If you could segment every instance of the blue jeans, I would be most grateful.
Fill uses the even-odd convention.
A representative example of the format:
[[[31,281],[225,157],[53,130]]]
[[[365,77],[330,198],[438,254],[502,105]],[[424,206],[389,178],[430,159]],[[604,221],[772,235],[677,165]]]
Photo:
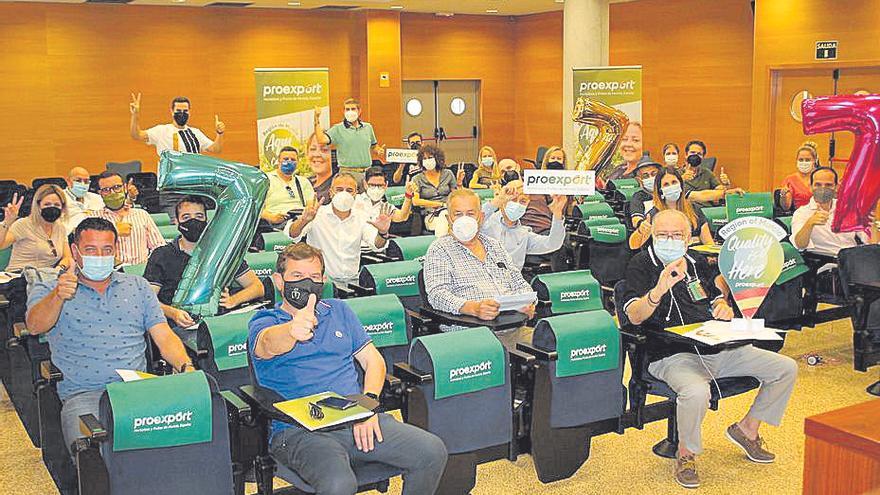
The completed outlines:
[[[275,460],[294,471],[314,488],[318,495],[354,495],[358,489],[354,469],[359,463],[378,462],[403,470],[404,487],[402,495],[429,495],[434,493],[444,470],[447,458],[446,446],[437,436],[411,425],[399,422],[387,414],[379,414],[379,423],[384,442],[375,441],[375,449],[367,453],[357,450],[354,440],[352,426],[326,432],[312,432],[295,426],[287,428],[275,434],[270,442],[270,450]]]
[[[65,444],[69,451],[73,454],[71,447],[73,442],[79,438],[85,437],[80,430],[79,423],[79,415],[91,414],[100,420],[99,413],[99,402],[104,390],[95,390],[76,393],[68,397],[62,401],[61,420],[62,430]]]

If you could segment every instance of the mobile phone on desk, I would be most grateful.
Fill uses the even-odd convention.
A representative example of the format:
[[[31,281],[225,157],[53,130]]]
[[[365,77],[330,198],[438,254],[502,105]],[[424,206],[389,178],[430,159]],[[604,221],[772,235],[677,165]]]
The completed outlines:
[[[320,400],[316,404],[321,407],[328,407],[332,409],[342,410],[346,410],[358,404],[357,402],[352,400],[340,397],[334,397],[330,396]]]

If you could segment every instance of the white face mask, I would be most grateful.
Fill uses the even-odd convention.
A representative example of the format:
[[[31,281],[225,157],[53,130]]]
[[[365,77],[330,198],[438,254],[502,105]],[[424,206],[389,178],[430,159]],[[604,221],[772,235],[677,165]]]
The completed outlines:
[[[669,167],[673,167],[677,165],[678,163],[678,155],[676,154],[670,154],[665,156],[665,164]]]
[[[366,190],[366,194],[372,202],[377,202],[381,200],[384,196],[386,191],[384,187],[378,186],[368,186]]]
[[[436,168],[436,159],[434,158],[425,158],[422,162],[423,167],[427,170],[435,170]]]
[[[456,239],[457,239],[461,242],[470,242],[476,235],[479,228],[479,224],[475,218],[468,216],[462,216],[455,220],[452,225],[452,232]]]
[[[334,194],[332,201],[332,206],[337,210],[342,212],[346,212],[350,211],[353,205],[354,201],[354,196],[350,193],[346,191],[342,191]]]
[[[654,175],[653,177],[649,177],[645,178],[642,179],[642,185],[644,189],[645,190],[649,192],[653,191],[656,177]]]
[[[494,163],[494,159],[490,156],[489,156],[481,158],[481,162],[482,166],[486,168],[492,167]]]
[[[353,123],[358,119],[359,113],[357,110],[346,110],[344,113],[344,117],[347,122],[352,123]]]
[[[814,168],[814,164],[812,160],[797,160],[797,167],[798,171],[804,174],[811,173]]]

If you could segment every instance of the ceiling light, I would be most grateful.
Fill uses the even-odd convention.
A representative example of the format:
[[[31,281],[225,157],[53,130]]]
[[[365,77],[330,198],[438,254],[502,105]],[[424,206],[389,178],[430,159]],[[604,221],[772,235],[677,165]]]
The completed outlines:
[[[286,3],[288,4],[286,5],[291,6],[301,6],[301,2],[297,1],[291,1]]]
[[[494,14],[499,12],[498,9],[486,9],[486,13]]]
[[[453,17],[455,13],[451,12],[438,12],[434,14],[437,16],[444,17]]]
[[[555,3],[564,3],[564,0],[555,0]]]
[[[404,9],[404,6],[400,5],[391,5],[390,8],[391,9],[399,10]]]
[[[174,3],[182,3],[186,2],[186,0],[173,0]]]

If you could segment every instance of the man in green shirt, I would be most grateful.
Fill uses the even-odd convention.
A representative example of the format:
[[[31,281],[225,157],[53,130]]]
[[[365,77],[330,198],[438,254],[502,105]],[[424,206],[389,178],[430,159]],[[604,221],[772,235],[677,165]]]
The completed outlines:
[[[360,105],[357,100],[350,98],[344,101],[344,120],[332,126],[325,132],[320,126],[320,109],[315,109],[315,133],[320,144],[333,144],[337,151],[337,162],[341,172],[353,173],[357,177],[361,177],[364,171],[372,165],[371,151],[375,151],[379,157],[384,157],[385,146],[379,146],[373,128],[371,124],[360,120]]]

